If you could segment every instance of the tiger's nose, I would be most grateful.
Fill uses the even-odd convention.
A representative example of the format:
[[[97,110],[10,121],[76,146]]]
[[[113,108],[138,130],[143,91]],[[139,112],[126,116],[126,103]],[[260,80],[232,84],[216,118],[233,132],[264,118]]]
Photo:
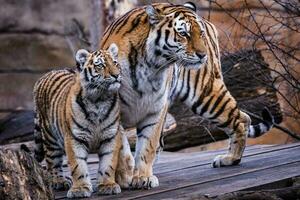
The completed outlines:
[[[111,77],[115,78],[117,81],[119,79],[120,75],[118,74],[111,74]]]
[[[197,56],[201,59],[202,59],[207,55],[204,53],[196,53]]]

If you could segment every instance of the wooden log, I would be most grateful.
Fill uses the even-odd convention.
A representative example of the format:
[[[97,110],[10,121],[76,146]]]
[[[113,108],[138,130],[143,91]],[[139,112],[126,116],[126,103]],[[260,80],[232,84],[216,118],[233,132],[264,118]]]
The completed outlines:
[[[19,199],[54,199],[54,195],[50,185],[48,175],[44,171],[41,166],[37,163],[33,157],[26,152],[20,150],[0,149],[0,199],[12,200]]]
[[[263,190],[253,191],[239,191],[213,197],[203,196],[204,195],[198,196],[193,196],[193,198],[178,198],[181,200],[193,199],[194,200],[298,200],[300,197],[300,186],[296,184],[296,186],[287,187],[276,189]]]

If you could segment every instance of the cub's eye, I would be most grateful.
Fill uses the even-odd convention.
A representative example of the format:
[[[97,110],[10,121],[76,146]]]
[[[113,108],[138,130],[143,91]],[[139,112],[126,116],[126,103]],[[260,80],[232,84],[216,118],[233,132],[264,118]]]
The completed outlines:
[[[104,67],[105,66],[101,63],[95,66],[99,69],[103,69]]]
[[[183,37],[188,37],[188,36],[187,32],[183,31],[178,33],[180,34],[179,35]]]

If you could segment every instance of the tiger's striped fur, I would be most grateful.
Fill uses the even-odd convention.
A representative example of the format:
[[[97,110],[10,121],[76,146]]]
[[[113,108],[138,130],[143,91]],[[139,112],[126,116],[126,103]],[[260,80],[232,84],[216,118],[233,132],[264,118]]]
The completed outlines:
[[[119,122],[119,103],[118,90],[120,86],[120,70],[119,65],[116,60],[117,58],[118,47],[113,43],[107,51],[97,51],[90,53],[85,50],[79,50],[76,55],[76,60],[78,64],[77,70],[58,70],[52,71],[44,75],[36,84],[34,89],[35,109],[36,113],[35,124],[35,140],[37,147],[35,151],[35,156],[38,161],[42,161],[45,156],[48,170],[53,175],[53,186],[57,189],[64,189],[66,186],[70,188],[70,183],[63,173],[62,167],[63,155],[66,154],[68,158],[68,163],[71,173],[73,184],[67,195],[69,198],[78,197],[87,197],[91,195],[92,191],[92,186],[87,166],[87,159],[89,151],[94,151],[98,152],[99,160],[98,192],[102,194],[113,194],[121,192],[120,186],[115,181],[115,175],[119,153],[122,144],[121,133]]]
[[[227,132],[231,139],[229,151],[226,155],[217,156],[213,162],[213,166],[217,167],[238,164],[242,156],[247,135],[252,136],[260,135],[262,131],[256,127],[261,127],[266,131],[271,128],[273,117],[268,115],[269,122],[252,127],[250,117],[239,109],[236,102],[224,84],[220,64],[220,56],[216,29],[213,24],[200,17],[195,13],[196,9],[192,3],[188,3],[183,6],[164,3],[158,3],[148,6],[134,9],[114,21],[105,31],[100,47],[106,49],[113,42],[120,46],[120,55],[118,60],[122,68],[122,74],[123,80],[120,91],[121,113],[121,121],[124,127],[136,127],[138,139],[136,146],[134,175],[132,184],[133,188],[151,188],[159,185],[158,180],[153,174],[152,167],[156,154],[156,150],[159,146],[159,140],[167,110],[173,99],[179,98],[197,114],[209,119]]]

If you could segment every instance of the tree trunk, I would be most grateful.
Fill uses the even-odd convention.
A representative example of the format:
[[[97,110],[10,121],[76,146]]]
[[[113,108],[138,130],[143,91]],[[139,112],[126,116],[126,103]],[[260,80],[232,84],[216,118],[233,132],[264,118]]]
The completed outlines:
[[[19,150],[20,151],[5,149],[0,149],[0,199],[11,200],[22,199],[54,199],[54,195],[52,191],[49,183],[47,182],[48,178],[41,166],[27,153],[23,151]]]

